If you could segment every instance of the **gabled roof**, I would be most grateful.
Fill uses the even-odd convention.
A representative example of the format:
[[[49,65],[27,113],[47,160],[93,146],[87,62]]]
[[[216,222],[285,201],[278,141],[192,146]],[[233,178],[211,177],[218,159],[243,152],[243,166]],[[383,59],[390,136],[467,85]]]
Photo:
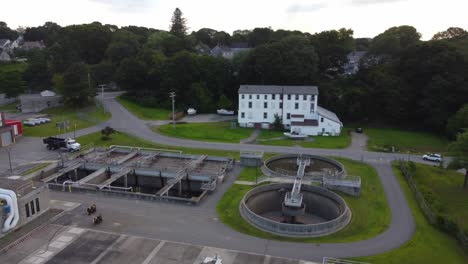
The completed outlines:
[[[317,106],[317,111],[319,115],[323,117],[341,124],[341,122],[340,120],[335,113],[328,110],[319,106]]]
[[[317,86],[286,86],[266,85],[241,85],[238,91],[239,94],[298,94],[317,95],[319,94]]]

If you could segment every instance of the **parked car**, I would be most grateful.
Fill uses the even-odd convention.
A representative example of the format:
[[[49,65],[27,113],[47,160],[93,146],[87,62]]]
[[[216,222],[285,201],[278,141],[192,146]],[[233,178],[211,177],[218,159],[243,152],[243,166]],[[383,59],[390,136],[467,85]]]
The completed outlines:
[[[435,154],[429,153],[422,156],[423,160],[435,162],[441,162],[442,160],[442,156],[439,154]]]
[[[355,130],[356,133],[363,133],[363,129],[361,127],[357,127]]]
[[[36,122],[32,120],[28,119],[26,120],[24,120],[23,123],[25,126],[35,126],[36,124]]]
[[[51,120],[48,118],[41,117],[39,118],[35,118],[35,119],[40,121],[42,123],[49,123]]]

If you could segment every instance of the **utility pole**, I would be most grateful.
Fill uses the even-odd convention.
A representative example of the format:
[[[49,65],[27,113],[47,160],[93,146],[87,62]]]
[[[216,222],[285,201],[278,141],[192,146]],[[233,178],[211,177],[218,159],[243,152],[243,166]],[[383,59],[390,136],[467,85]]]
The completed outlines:
[[[170,95],[170,96],[172,99],[172,117],[173,129],[175,129],[175,96],[176,96],[175,92],[171,92]]]
[[[105,84],[101,84],[97,86],[101,88],[101,103],[103,108],[104,114],[106,111],[104,107],[104,88]]]
[[[11,148],[9,147],[7,147],[6,150],[8,154],[9,162],[10,169],[10,173],[13,173],[11,159]]]

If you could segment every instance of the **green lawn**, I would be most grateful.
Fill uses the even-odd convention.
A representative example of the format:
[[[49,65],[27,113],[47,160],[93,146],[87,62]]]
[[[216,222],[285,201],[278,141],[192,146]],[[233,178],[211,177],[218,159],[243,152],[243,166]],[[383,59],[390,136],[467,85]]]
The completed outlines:
[[[249,137],[253,130],[254,129],[248,128],[240,128],[242,127],[231,128],[231,122],[213,122],[209,123],[197,123],[177,124],[175,130],[171,124],[151,128],[156,132],[165,135],[173,137],[196,140],[203,141],[218,142],[237,143],[241,140]]]
[[[247,191],[254,187],[250,186],[233,184],[218,203],[216,208],[219,218],[223,223],[240,232],[254,236],[269,239],[297,242],[347,242],[367,239],[373,237],[382,232],[387,228],[390,222],[390,212],[387,205],[381,184],[374,169],[368,165],[346,159],[336,158],[343,164],[350,175],[360,175],[363,183],[360,197],[351,197],[343,194],[342,196],[346,201],[353,213],[353,217],[350,224],[342,230],[329,236],[318,238],[290,238],[278,236],[264,232],[252,226],[243,220],[240,215],[238,206],[241,199]],[[241,172],[238,180],[255,180],[255,169],[248,168]]]
[[[406,199],[412,211],[416,224],[416,229],[411,239],[398,248],[382,254],[368,257],[359,258],[355,259],[372,263],[387,263],[391,264],[410,263],[423,263],[432,264],[448,263],[452,264],[463,263],[468,263],[468,257],[458,245],[456,241],[448,235],[431,226],[420,210],[412,192],[398,169],[394,166],[393,170],[406,197]]]
[[[348,134],[346,129],[344,127],[340,136],[313,136],[313,141],[297,140],[288,139],[272,140],[264,140],[269,139],[276,138],[284,136],[283,132],[267,130],[262,130],[260,134],[256,139],[259,139],[258,144],[266,145],[285,146],[299,146],[307,148],[326,148],[335,149],[346,148],[351,142],[351,138]]]
[[[3,105],[0,106],[0,111],[16,112],[17,111],[16,107],[17,103],[15,102],[9,104]]]
[[[110,118],[110,113],[104,113],[102,108],[93,105],[83,108],[61,107],[47,109],[41,112],[41,114],[47,114],[51,121],[50,123],[43,124],[32,127],[27,126],[23,126],[23,136],[45,137],[59,134],[68,133],[73,137],[73,133],[76,124],[76,130],[77,130],[89,127],[104,121]],[[56,126],[56,123],[64,121],[65,120],[69,120],[69,125],[65,132],[63,128],[59,130]]]
[[[180,150],[185,153],[192,154],[206,154],[212,156],[230,157],[239,160],[239,152],[227,151],[220,150],[198,149],[178,147],[164,145],[160,144],[156,144],[124,133],[118,132],[111,135],[111,139],[107,140],[102,140],[100,132],[94,133],[79,137],[76,139],[82,146],[86,145],[93,144],[97,146],[107,147],[111,145],[122,145],[139,147],[156,148],[161,149],[176,150]]]
[[[372,151],[391,151],[392,146],[396,146],[396,151],[404,153],[410,152],[413,153],[423,153],[430,152],[443,153],[447,151],[447,147],[449,142],[446,138],[429,133],[413,131],[406,131],[397,129],[385,128],[364,128],[364,132],[368,137],[368,149]]]
[[[418,188],[434,210],[442,214],[451,216],[463,229],[468,231],[468,189],[463,189],[464,175],[455,171],[444,169],[434,166],[420,164],[416,164],[416,170],[413,179]]]
[[[118,98],[117,96],[117,101],[129,111],[136,116],[141,119],[146,120],[168,120],[170,116],[171,112],[170,110],[158,108],[156,107],[149,107],[143,106],[134,101],[130,98],[123,96],[119,96]]]

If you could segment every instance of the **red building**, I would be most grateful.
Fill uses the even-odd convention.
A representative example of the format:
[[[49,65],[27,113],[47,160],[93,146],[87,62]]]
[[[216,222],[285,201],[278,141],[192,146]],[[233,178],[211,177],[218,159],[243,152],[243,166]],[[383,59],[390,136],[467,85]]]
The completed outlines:
[[[21,121],[17,120],[9,120],[5,119],[4,113],[0,113],[0,146],[2,147],[7,146],[16,142],[16,137],[22,135],[22,125]]]

